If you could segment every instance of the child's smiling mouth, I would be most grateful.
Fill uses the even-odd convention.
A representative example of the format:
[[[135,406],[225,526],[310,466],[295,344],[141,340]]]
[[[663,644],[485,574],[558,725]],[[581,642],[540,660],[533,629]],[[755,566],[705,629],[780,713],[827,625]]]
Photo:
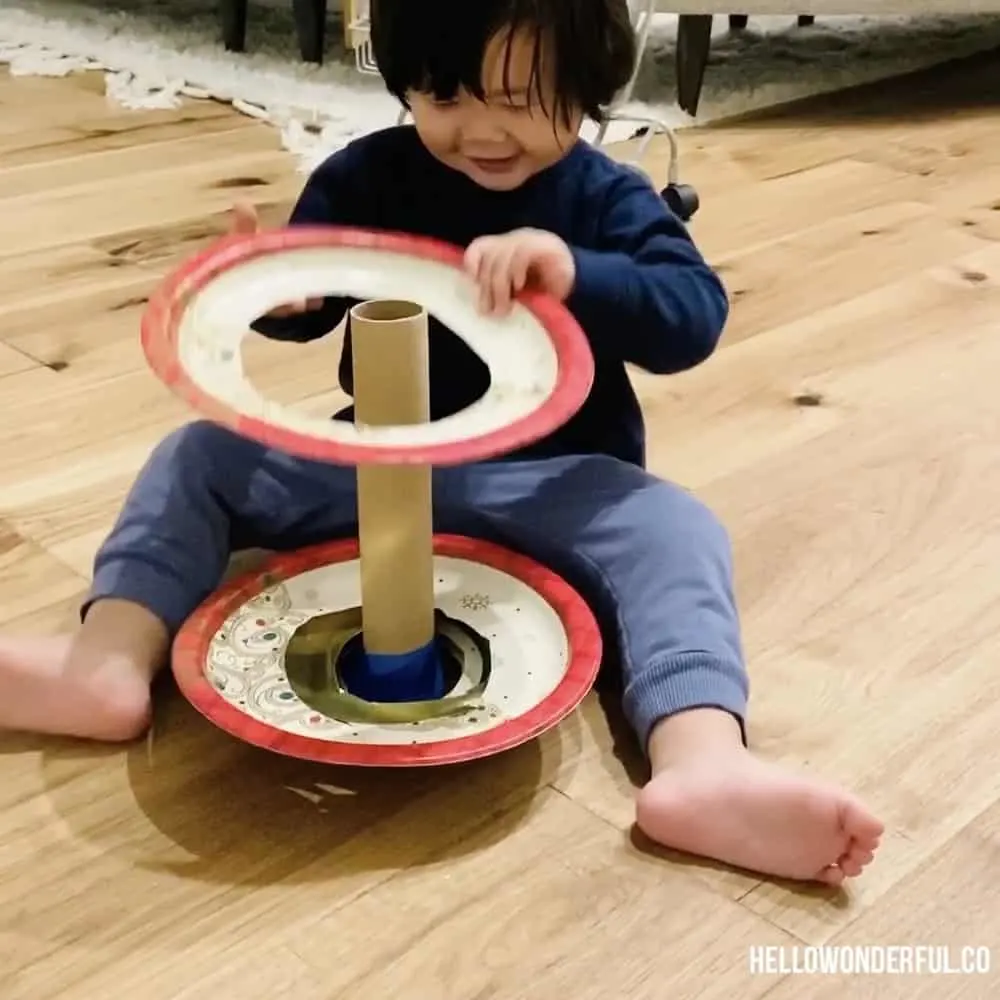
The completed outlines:
[[[487,158],[468,157],[469,162],[478,169],[486,173],[492,173],[499,174],[508,172],[516,165],[520,158],[520,154],[516,154],[511,156],[500,158],[495,157]]]

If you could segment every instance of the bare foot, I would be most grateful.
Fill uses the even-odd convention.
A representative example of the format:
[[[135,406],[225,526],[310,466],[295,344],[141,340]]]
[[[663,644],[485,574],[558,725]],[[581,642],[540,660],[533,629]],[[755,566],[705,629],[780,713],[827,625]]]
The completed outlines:
[[[76,655],[78,636],[65,635],[45,638],[0,638],[0,728],[113,742],[128,741],[141,735],[148,728],[150,710],[149,677],[136,662],[120,656],[104,657],[92,665],[86,665],[87,658]]]
[[[648,837],[664,846],[770,876],[838,885],[846,878],[857,876],[872,861],[885,827],[854,797],[842,790],[790,772],[777,765],[756,759],[740,744],[729,743],[703,747],[701,753],[688,753],[691,743],[683,743],[679,753],[665,753],[661,745],[659,759],[653,757],[654,776],[638,795],[637,824]]]

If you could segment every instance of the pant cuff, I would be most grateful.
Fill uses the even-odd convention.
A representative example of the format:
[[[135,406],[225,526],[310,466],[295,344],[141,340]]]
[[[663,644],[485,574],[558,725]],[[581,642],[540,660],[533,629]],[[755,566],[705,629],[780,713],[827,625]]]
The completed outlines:
[[[200,602],[200,595],[196,595],[170,572],[161,566],[138,559],[116,559],[102,563],[95,574],[91,589],[80,610],[81,623],[96,601],[108,599],[126,601],[143,607],[162,621],[172,639]]]
[[[735,717],[740,726],[743,743],[747,744],[745,721],[749,692],[749,682],[745,671],[740,664],[706,653],[694,652],[680,655],[658,662],[639,672],[627,682],[623,700],[624,710],[634,729],[643,752],[647,752],[648,741],[653,728],[664,719],[684,711],[699,708],[713,708],[728,712]]]

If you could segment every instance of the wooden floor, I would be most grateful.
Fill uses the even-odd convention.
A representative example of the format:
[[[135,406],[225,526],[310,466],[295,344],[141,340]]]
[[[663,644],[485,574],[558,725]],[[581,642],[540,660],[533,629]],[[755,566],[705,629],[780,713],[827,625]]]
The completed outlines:
[[[756,121],[682,135],[685,170],[704,198],[693,232],[724,275],[736,305],[724,350],[698,371],[670,380],[638,378],[651,426],[653,468],[699,491],[731,527],[754,687],[751,738],[761,753],[846,781],[878,810],[888,827],[879,861],[845,894],[807,892],[649,852],[631,836],[632,788],[595,702],[541,742],[485,763],[418,775],[328,771],[252,751],[216,732],[168,690],[159,703],[153,743],[116,750],[8,735],[0,741],[0,996],[5,1000],[337,1000],[363,996],[388,1000],[680,1000],[691,998],[981,1000],[999,989],[1000,966],[988,976],[862,977],[750,975],[750,945],[952,945],[1000,945],[1000,909],[992,876],[1000,862],[1000,570],[1000,76],[985,62]],[[105,102],[98,77],[0,79],[0,627],[25,632],[72,624],[94,553],[139,465],[162,434],[191,416],[145,369],[137,335],[144,300],[168,268],[220,231],[232,198],[250,196],[277,222],[302,183],[269,128],[208,101],[173,112],[126,112]],[[254,371],[269,393],[329,405],[336,358],[330,346],[253,345]]]

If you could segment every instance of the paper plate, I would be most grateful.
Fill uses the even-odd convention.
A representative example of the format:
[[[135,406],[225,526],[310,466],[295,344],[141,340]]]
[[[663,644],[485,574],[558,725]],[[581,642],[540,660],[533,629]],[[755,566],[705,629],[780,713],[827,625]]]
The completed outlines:
[[[158,377],[202,415],[261,443],[307,459],[354,465],[371,463],[451,465],[486,459],[522,448],[559,428],[583,406],[592,386],[595,365],[587,339],[570,312],[549,296],[522,293],[508,317],[482,316],[477,307],[477,286],[464,270],[462,250],[430,239],[337,227],[291,227],[286,229],[224,239],[179,267],[150,299],[142,324],[142,343],[149,364]],[[485,396],[457,414],[425,424],[370,427],[298,413],[264,397],[250,384],[243,367],[241,344],[252,322],[280,304],[330,295],[362,300],[392,299],[418,303],[466,342],[488,365],[492,383]]]
[[[355,540],[343,540],[273,557],[263,567],[224,586],[189,619],[174,642],[173,670],[180,688],[192,704],[213,723],[243,741],[290,756],[328,763],[388,767],[444,764],[492,755],[535,738],[571,714],[592,687],[601,661],[602,645],[598,624],[586,603],[567,583],[537,563],[493,544],[459,536],[435,535],[435,603],[456,646],[465,646],[465,667],[436,712],[412,711],[409,705],[348,704],[338,719],[303,701],[302,677],[289,679],[289,646],[305,624],[321,616],[348,615],[360,605],[359,549]],[[487,644],[485,659],[476,638]]]

